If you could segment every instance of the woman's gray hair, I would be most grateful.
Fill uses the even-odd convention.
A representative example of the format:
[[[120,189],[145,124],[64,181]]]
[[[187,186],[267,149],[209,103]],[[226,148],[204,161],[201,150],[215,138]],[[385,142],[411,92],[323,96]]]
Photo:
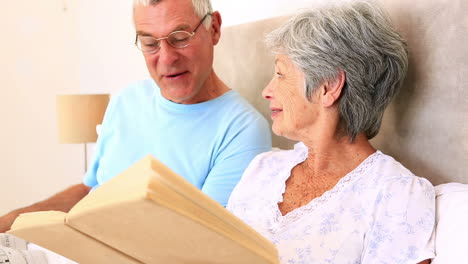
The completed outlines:
[[[309,100],[320,85],[327,80],[334,80],[341,70],[345,72],[346,80],[338,103],[340,119],[339,132],[349,136],[352,143],[358,134],[364,132],[369,139],[373,138],[379,131],[384,111],[403,83],[408,67],[408,58],[407,45],[403,39],[392,26],[389,17],[375,2],[361,1],[352,1],[344,4],[328,6],[303,12],[295,16],[279,28],[267,35],[266,40],[267,45],[273,52],[283,54],[289,57],[304,73],[306,82],[305,95]]]
[[[210,14],[213,12],[211,2],[210,0],[192,0],[192,4],[195,12],[200,18],[200,19],[204,17],[206,14]],[[155,5],[163,0],[133,0],[133,5],[134,7],[139,6],[146,6]],[[206,28],[208,28],[211,24],[211,16],[207,16],[209,17],[206,17],[203,23]],[[168,1],[172,1],[170,0],[165,0]]]

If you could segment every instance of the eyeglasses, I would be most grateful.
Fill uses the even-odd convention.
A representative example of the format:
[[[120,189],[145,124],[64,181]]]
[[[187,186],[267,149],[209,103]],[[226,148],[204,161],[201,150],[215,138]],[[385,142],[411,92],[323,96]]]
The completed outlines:
[[[161,40],[167,40],[168,44],[175,48],[183,48],[189,46],[191,38],[195,35],[196,31],[201,25],[207,16],[212,15],[209,13],[203,17],[199,23],[191,33],[184,31],[175,31],[171,32],[168,36],[160,38],[156,38],[149,36],[140,36],[136,34],[135,44],[139,50],[145,53],[153,54],[159,51],[161,44]]]

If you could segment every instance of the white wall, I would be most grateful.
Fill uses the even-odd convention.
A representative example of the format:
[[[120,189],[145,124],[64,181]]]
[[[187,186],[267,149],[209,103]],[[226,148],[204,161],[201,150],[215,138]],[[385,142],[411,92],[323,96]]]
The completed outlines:
[[[132,0],[79,0],[78,7],[79,43],[81,50],[79,73],[80,79],[80,90],[84,93],[112,93],[124,87],[129,83],[136,80],[146,78],[148,75],[141,52],[134,45],[135,33],[132,20]]]
[[[2,98],[0,105],[1,128],[0,133],[1,144],[0,153],[0,164],[1,168],[0,181],[1,190],[0,197],[0,215],[8,210],[31,203],[44,198],[70,184],[79,181],[82,175],[83,165],[79,146],[71,145],[61,145],[57,143],[55,103],[55,94],[78,92],[78,63],[80,49],[77,43],[76,8],[71,5],[65,10],[62,0],[28,2],[16,1],[3,1],[0,13],[0,31],[2,35],[0,46],[0,86]]]
[[[0,181],[2,192],[0,200],[0,215],[10,210],[43,199],[73,183],[80,182],[83,174],[83,145],[61,145],[57,143],[55,115],[55,95],[62,93],[112,93],[120,89],[130,82],[148,76],[142,56],[134,46],[134,34],[131,11],[132,0],[82,0],[78,1],[60,0],[24,2],[20,1],[4,1],[0,13],[0,29],[3,35],[0,52],[0,88],[4,99],[0,107],[2,148],[0,148],[0,163],[2,170]],[[289,14],[302,7],[306,7],[311,0],[271,1],[261,0],[251,1],[241,0],[235,1],[213,0],[214,9],[221,12],[223,19],[223,27],[274,16]]]

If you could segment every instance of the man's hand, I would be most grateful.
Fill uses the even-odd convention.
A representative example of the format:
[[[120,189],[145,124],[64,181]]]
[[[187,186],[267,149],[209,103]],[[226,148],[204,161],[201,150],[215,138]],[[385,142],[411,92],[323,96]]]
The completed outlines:
[[[18,210],[15,210],[1,217],[0,218],[0,233],[4,233],[9,230],[10,230],[12,224],[19,214],[17,211]]]
[[[77,184],[55,195],[44,201],[34,204],[30,206],[12,211],[4,216],[0,217],[0,234],[10,230],[11,226],[16,218],[22,213],[41,211],[47,211],[51,210],[67,212],[79,201],[88,194],[91,188],[83,184]]]

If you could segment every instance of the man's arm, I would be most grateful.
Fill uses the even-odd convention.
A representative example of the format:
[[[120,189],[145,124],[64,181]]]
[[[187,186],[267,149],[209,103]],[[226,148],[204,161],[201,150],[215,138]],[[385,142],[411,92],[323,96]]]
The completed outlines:
[[[48,199],[34,204],[27,207],[22,208],[14,210],[4,216],[0,217],[0,233],[3,233],[9,230],[14,221],[20,214],[30,212],[43,211],[47,211],[51,210],[67,212],[79,201],[88,194],[91,188],[83,184],[78,184],[72,186],[65,190],[61,192],[56,194]]]
[[[214,166],[209,173],[201,189],[206,194],[224,206],[226,206],[231,193],[239,181],[241,177],[253,158],[259,154],[267,151],[271,151],[271,139],[270,128],[266,120],[262,117],[246,123],[236,124],[232,126],[239,130],[230,133],[236,135],[225,142],[229,143],[221,149],[224,150],[217,155]]]

